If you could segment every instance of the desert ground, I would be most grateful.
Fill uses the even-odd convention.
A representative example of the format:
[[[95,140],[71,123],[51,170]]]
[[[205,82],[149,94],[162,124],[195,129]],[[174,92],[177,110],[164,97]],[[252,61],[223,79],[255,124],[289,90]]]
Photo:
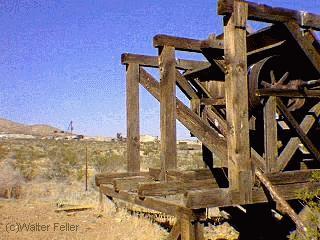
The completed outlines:
[[[101,202],[99,193],[94,183],[94,175],[99,172],[110,171],[123,171],[126,167],[126,142],[105,142],[66,140],[30,139],[26,140],[18,139],[9,139],[0,141],[0,213],[1,217],[0,224],[0,239],[136,239],[165,239],[175,219],[170,216],[162,216],[154,217],[150,214],[145,214],[148,210],[133,210],[135,206],[129,206],[120,202],[113,202],[103,196]],[[180,144],[178,150],[179,167],[184,169],[201,167],[200,145]],[[220,222],[215,224],[209,224],[205,229],[206,239],[238,239],[238,233],[226,223]],[[141,152],[142,168],[146,170],[150,167],[159,167],[159,145],[156,141],[142,144]],[[88,188],[85,192],[85,162],[87,158],[88,164]]]

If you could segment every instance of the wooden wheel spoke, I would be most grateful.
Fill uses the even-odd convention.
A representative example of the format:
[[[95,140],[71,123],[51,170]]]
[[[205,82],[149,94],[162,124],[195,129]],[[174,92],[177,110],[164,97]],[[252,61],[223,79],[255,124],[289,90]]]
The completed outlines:
[[[271,83],[272,85],[276,84],[276,81],[275,77],[274,72],[272,69],[270,72]]]
[[[271,88],[272,86],[273,85],[265,81],[261,81],[261,85],[266,88]]]
[[[279,85],[281,85],[285,82],[289,75],[289,72],[286,72],[277,83]]]

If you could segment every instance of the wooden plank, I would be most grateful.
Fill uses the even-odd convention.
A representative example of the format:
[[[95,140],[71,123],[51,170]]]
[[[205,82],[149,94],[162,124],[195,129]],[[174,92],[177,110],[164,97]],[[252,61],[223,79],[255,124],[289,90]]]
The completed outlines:
[[[151,209],[157,211],[159,211],[172,216],[179,216],[181,212],[185,212],[185,213],[190,215],[192,219],[195,219],[196,217],[190,209],[186,208],[181,204],[171,201],[158,198],[149,197],[143,198],[145,199],[140,199],[136,193],[131,193],[127,191],[123,191],[115,192],[112,185],[108,184],[101,184],[100,189],[102,193],[109,197],[116,198],[130,203],[139,205],[143,207]]]
[[[140,130],[139,107],[139,64],[129,64],[127,68],[126,94],[127,123],[127,168],[128,172],[140,172]]]
[[[229,129],[227,136],[228,154],[228,167],[229,189],[240,191],[240,198],[245,202],[250,202],[252,197],[252,167],[250,155],[249,132],[248,99],[247,63],[246,32],[246,27],[248,12],[248,6],[245,2],[234,1],[234,11],[226,23],[224,31],[224,38],[226,71],[225,84],[226,90],[226,116]]]
[[[201,104],[204,105],[222,106],[225,105],[225,98],[201,98],[200,101]]]
[[[277,106],[278,108],[282,113],[288,122],[288,123],[292,130],[294,130],[297,134],[300,139],[300,140],[308,150],[316,159],[316,160],[320,161],[320,153],[317,148],[312,142],[309,138],[304,132],[303,130],[295,119],[283,103],[278,97],[277,99]]]
[[[283,150],[278,158],[277,164],[276,171],[281,171],[285,168],[297,149],[301,143],[300,139],[298,137],[294,137],[292,138],[291,138],[286,146]],[[302,121],[300,125],[300,127],[306,135],[308,132],[317,121],[320,114],[320,102],[313,107],[310,110],[306,115]]]
[[[132,176],[149,176],[149,172],[138,172],[134,173],[126,172],[112,173],[114,172],[106,172],[104,173],[100,173],[95,175],[95,180],[96,186],[99,186],[101,184],[108,184],[112,183],[115,178],[129,177]]]
[[[212,207],[220,207],[237,205],[245,203],[240,199],[240,191],[230,191],[226,188],[216,188],[218,189],[199,190],[189,191],[186,195],[185,206],[194,209]],[[301,189],[305,189],[307,191],[314,191],[320,187],[320,182],[308,182],[306,183],[301,183],[280,185],[276,186],[278,193],[286,200],[290,200],[297,199],[298,193]],[[268,202],[269,200],[262,188],[253,188],[252,193],[252,199],[251,204]]]
[[[301,170],[291,171],[272,173],[266,173],[265,175],[270,181],[273,185],[282,185],[296,183],[302,183],[309,182],[313,181],[313,176],[319,174],[320,174],[320,170],[319,169],[311,170],[307,169],[305,170]]]
[[[302,90],[286,89],[268,88],[264,89],[260,89],[256,90],[256,96],[264,97],[269,96],[288,97],[293,98],[291,97],[298,98],[320,98],[320,90],[310,90],[306,89]]]
[[[276,110],[276,98],[274,97],[269,97],[264,107],[264,144],[266,163],[266,172],[273,172],[275,168],[277,163],[276,162],[278,156],[277,131]]]
[[[202,52],[201,48],[202,40],[198,40],[194,39],[177,37],[165,35],[160,34],[153,37],[153,46],[156,47],[171,46],[178,50],[184,51],[195,52]],[[210,42],[210,47],[213,48],[219,49],[223,49],[223,41],[219,40],[216,39],[214,42]]]
[[[252,3],[254,2],[245,1],[248,5],[248,19],[251,20],[267,22],[272,23],[285,22],[294,21],[302,27],[307,28],[312,28],[316,30],[320,30],[320,16],[313,14],[305,12],[297,11],[289,9],[276,7],[277,8],[262,4]],[[225,15],[232,14],[234,8],[233,4],[234,0],[218,0],[218,15]]]
[[[123,53],[121,56],[121,62],[123,65],[127,65],[131,63],[135,63],[145,67],[158,68],[159,66],[158,57],[156,56],[152,56],[135,54],[127,53]],[[193,70],[193,69],[209,67],[210,63],[206,61],[187,60],[185,59],[176,59],[176,68],[182,70]]]
[[[177,155],[176,142],[177,142],[176,131],[176,69],[174,64],[175,60],[175,48],[170,46],[164,46],[159,53],[160,81],[160,129],[161,133],[160,144],[160,157],[162,172],[165,173],[169,169],[173,169],[177,168]]]
[[[291,34],[294,39],[295,39],[302,50],[309,59],[310,61],[320,74],[320,47],[319,43],[315,37],[309,32],[305,32],[301,31],[298,24],[294,22],[289,22],[284,24]],[[320,31],[320,20],[318,26]]]
[[[189,99],[199,99],[198,95],[197,94],[193,88],[191,86],[186,78],[177,70],[176,71],[176,81],[178,86],[181,90],[187,97]]]
[[[216,182],[213,178],[209,179],[203,180],[198,180],[187,182],[178,181],[162,182],[140,183],[139,182],[138,191],[139,196],[143,197],[148,196],[162,196],[173,195],[186,192],[186,191],[199,189],[210,188],[218,187],[218,186]]]
[[[144,182],[150,182],[151,180],[151,178],[150,177],[142,176],[135,176],[131,177],[117,178],[113,179],[113,183],[115,191],[124,191],[122,190],[129,191],[137,191],[137,190],[139,183]]]
[[[212,173],[209,169],[205,168],[204,169],[200,169],[186,170],[183,171],[179,170],[172,170],[168,171],[168,175],[174,177],[178,181],[187,182],[195,180],[202,180],[213,179],[213,174]],[[215,180],[211,180],[213,181]]]
[[[207,146],[210,151],[214,152],[217,157],[221,160],[223,167],[227,167],[227,161],[226,163],[227,156],[226,147],[227,149],[227,144],[225,139],[219,136],[217,132],[216,132],[206,124],[205,124],[199,116],[194,113],[187,107],[177,98],[177,119],[204,144]],[[147,72],[142,68],[140,68],[140,84],[152,95],[159,101],[160,97],[159,83],[154,79],[154,77]],[[255,150],[251,148],[251,154],[253,159],[256,166],[262,169],[265,169],[264,160]]]

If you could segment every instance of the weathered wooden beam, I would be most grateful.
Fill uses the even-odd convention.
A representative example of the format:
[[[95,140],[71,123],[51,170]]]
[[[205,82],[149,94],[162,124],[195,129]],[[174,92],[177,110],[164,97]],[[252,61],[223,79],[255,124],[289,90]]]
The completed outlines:
[[[320,161],[320,153],[317,148],[312,142],[309,137],[305,134],[303,130],[295,119],[290,112],[279,98],[277,98],[277,106],[278,108],[282,113],[283,114],[292,130],[294,130],[297,134],[299,136],[300,140],[308,150],[315,158],[316,160]]]
[[[176,69],[174,64],[175,62],[175,48],[170,46],[164,46],[159,52],[160,81],[160,129],[161,133],[160,142],[160,155],[161,167],[164,175],[168,169],[173,169],[177,168],[177,153],[176,144],[177,140],[176,133]]]
[[[111,173],[106,172],[104,173],[100,173],[95,175],[95,180],[96,186],[99,186],[101,184],[111,184],[115,178],[131,177],[136,176],[149,176],[149,172],[139,172],[133,173],[127,172]]]
[[[181,214],[180,216],[181,234],[181,240],[204,240],[204,225],[197,221],[193,222],[189,215],[185,214]]]
[[[283,185],[297,183],[302,183],[311,182],[314,180],[314,176],[318,174],[320,174],[320,170],[318,169],[312,170],[307,169],[305,170],[299,170],[282,172],[266,173],[264,174],[269,180],[273,185]]]
[[[298,148],[300,143],[301,143],[300,139],[298,137],[294,137],[290,139],[288,143],[282,151],[279,157],[278,156],[277,166],[275,170],[278,171],[282,171],[287,165],[293,156],[295,152]],[[300,125],[300,127],[303,131],[306,135],[307,134],[314,124],[318,121],[318,117],[320,116],[320,102],[310,109],[310,110],[306,115],[302,121]]]
[[[139,107],[139,65],[133,63],[128,65],[127,69],[126,84],[126,98],[127,120],[127,168],[128,172],[140,172],[140,130]]]
[[[260,89],[256,90],[256,96],[264,97],[268,96],[272,96],[296,98],[320,98],[320,90],[310,90],[306,89],[302,90],[284,89],[270,88],[266,88],[264,89]]]
[[[158,198],[151,197],[147,197],[143,199],[140,199],[136,193],[132,193],[127,191],[123,191],[115,192],[113,186],[109,184],[101,184],[100,187],[101,192],[107,196],[125,201],[130,203],[135,204],[157,211],[159,211],[172,216],[179,216],[181,212],[184,212],[189,215],[192,219],[196,219],[196,217],[191,210],[182,205],[175,202]]]
[[[127,65],[131,63],[135,63],[145,67],[158,68],[159,66],[158,57],[156,56],[152,56],[135,54],[127,53],[123,53],[121,56],[121,62],[123,65]],[[187,60],[185,59],[176,59],[176,68],[182,70],[191,70],[199,68],[209,67],[210,63],[206,61]]]
[[[292,10],[290,9],[276,7],[271,7],[267,5],[254,3],[253,2],[245,1],[248,5],[248,19],[251,20],[267,22],[272,23],[285,22],[294,21],[302,27],[307,28],[312,28],[316,30],[320,30],[320,16],[313,14],[305,12]],[[235,11],[233,4],[234,0],[219,0],[218,5],[218,15],[226,15],[231,14]]]
[[[302,233],[306,238],[307,234],[307,229],[303,222],[301,220],[298,215],[285,200],[278,191],[275,186],[273,186],[271,182],[268,179],[261,171],[257,169],[255,173],[257,177],[269,192],[272,198],[277,204],[280,211],[288,215],[296,225],[297,226],[297,230]]]
[[[228,132],[227,125],[226,121],[215,111],[214,112],[212,108],[207,107],[207,112],[206,110],[208,120],[219,130],[224,137],[226,137]]]
[[[181,90],[187,97],[189,99],[199,99],[198,95],[197,94],[193,88],[191,86],[186,78],[177,70],[176,71],[176,81],[178,86]]]
[[[173,195],[186,192],[186,191],[193,190],[201,189],[218,187],[217,183],[213,177],[211,177],[211,179],[200,180],[196,180],[188,182],[179,181],[161,182],[150,182],[140,183],[138,187],[138,192],[139,196],[143,197],[148,196],[162,196]]]
[[[115,191],[124,191],[122,190],[129,191],[137,191],[139,183],[148,182],[152,181],[151,180],[151,178],[146,176],[131,176],[133,177],[129,177],[117,178],[113,179],[113,183]]]
[[[277,163],[276,162],[278,155],[277,130],[276,109],[276,98],[274,97],[269,97],[264,107],[264,145],[266,164],[266,172],[273,172],[275,168]]]
[[[196,190],[187,192],[186,195],[185,206],[194,209],[212,207],[219,207],[236,205],[241,204],[246,204],[240,198],[240,191],[231,191],[227,188],[215,188],[217,189],[200,190]],[[307,191],[314,191],[320,187],[320,182],[304,182],[306,183],[285,184],[276,186],[278,193],[286,200],[292,200],[298,198],[298,193],[301,189],[305,189]],[[252,199],[251,204],[268,202],[269,200],[262,188],[253,188],[252,193]]]
[[[226,104],[225,98],[201,98],[200,101],[201,104],[204,105],[222,106]]]
[[[226,116],[229,129],[227,136],[228,154],[228,168],[229,188],[233,191],[240,191],[240,198],[245,202],[250,202],[252,198],[252,165],[250,155],[249,132],[248,97],[247,65],[246,30],[248,11],[248,4],[243,2],[234,1],[233,12],[230,18],[226,19],[224,33],[224,42],[226,69],[225,86],[228,91],[226,91]]]
[[[165,35],[158,35],[154,36],[153,41],[153,46],[156,47],[171,46],[178,50],[184,51],[195,52],[202,52],[201,47],[203,40],[199,40],[186,38],[177,37]],[[213,48],[219,49],[223,49],[223,41],[219,40],[215,40],[214,42],[210,42],[210,47]]]

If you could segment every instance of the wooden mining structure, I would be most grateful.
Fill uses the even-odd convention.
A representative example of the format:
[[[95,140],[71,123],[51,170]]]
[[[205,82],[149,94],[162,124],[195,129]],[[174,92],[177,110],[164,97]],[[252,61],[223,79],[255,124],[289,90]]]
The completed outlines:
[[[96,183],[102,194],[177,217],[177,220],[170,233],[168,239],[196,240],[203,239],[203,224],[206,219],[206,208],[218,207],[228,210],[235,216],[242,216],[235,211],[242,209],[243,217],[247,214],[250,218],[240,217],[240,239],[263,239],[261,238],[245,237],[244,225],[255,224],[265,236],[281,238],[276,228],[263,230],[268,227],[267,220],[268,214],[262,213],[261,209],[276,209],[302,234],[306,234],[307,225],[302,221],[294,202],[300,189],[311,191],[320,188],[320,182],[313,180],[313,175],[320,172],[320,128],[319,124],[320,104],[320,46],[314,31],[320,30],[320,16],[305,12],[267,6],[249,2],[229,0],[218,0],[218,14],[224,16],[224,33],[219,35],[211,35],[205,40],[200,40],[161,35],[156,35],[153,40],[153,46],[158,49],[158,56],[149,56],[126,53],[121,56],[122,64],[126,66],[127,132],[127,172],[117,173],[103,173],[96,175]],[[160,103],[160,151],[161,169],[151,169],[147,172],[140,171],[139,110],[139,83]],[[177,169],[176,128],[176,119],[180,121],[190,132],[202,142],[203,159],[207,168],[184,171]],[[206,61],[176,59],[176,51],[186,51],[204,56]],[[248,25],[249,20],[259,21],[268,23],[268,27],[253,32]],[[190,108],[176,97],[176,85],[190,101]],[[147,72],[146,68],[158,68],[160,72],[160,81]]]

